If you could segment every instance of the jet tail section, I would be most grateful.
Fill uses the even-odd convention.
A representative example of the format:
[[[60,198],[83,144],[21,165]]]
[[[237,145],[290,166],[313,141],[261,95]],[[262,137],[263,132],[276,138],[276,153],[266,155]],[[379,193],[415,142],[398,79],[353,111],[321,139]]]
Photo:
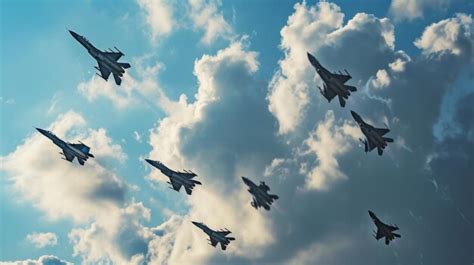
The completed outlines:
[[[387,142],[390,142],[391,143],[395,141],[391,138],[385,137],[382,138]]]
[[[396,233],[392,233],[393,236],[399,238],[402,236]]]

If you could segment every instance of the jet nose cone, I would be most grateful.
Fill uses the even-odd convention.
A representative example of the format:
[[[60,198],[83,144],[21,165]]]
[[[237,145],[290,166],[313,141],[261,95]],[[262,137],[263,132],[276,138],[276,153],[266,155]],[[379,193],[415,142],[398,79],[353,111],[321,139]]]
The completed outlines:
[[[375,218],[375,214],[373,212],[369,210],[368,212],[370,217]]]
[[[43,129],[39,128],[37,128],[35,127],[37,131],[44,135],[48,134],[47,133],[47,131]]]
[[[360,120],[360,116],[354,111],[351,110],[351,114],[356,121],[359,121]]]

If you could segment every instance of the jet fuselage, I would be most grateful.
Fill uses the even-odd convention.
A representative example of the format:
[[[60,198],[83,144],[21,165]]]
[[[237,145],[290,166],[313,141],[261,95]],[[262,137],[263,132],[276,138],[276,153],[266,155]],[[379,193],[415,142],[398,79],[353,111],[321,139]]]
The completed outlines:
[[[344,82],[334,77],[332,73],[322,66],[319,62],[315,57],[308,53],[308,57],[311,64],[312,64],[316,71],[323,81],[325,90],[329,88],[333,90],[336,94],[343,97],[347,99],[350,94],[346,88],[345,87]]]
[[[56,145],[66,152],[68,152],[79,158],[84,159],[82,160],[87,160],[90,154],[86,154],[80,150],[72,146],[71,144],[64,141],[51,132],[40,128],[36,128],[39,132],[48,138]]]
[[[98,49],[93,45],[84,37],[70,30],[69,29],[70,34],[83,46],[87,49],[88,53],[96,60],[100,63],[104,65],[109,68],[112,73],[116,73],[120,76],[122,76],[125,71],[117,62],[104,55],[104,52],[103,52]]]
[[[179,173],[169,168],[163,164],[161,163],[157,163],[157,161],[154,161],[149,159],[145,159],[146,161],[158,169],[165,175],[169,178],[172,179],[178,183],[182,184],[184,186],[191,186],[196,182],[193,180],[183,176]]]

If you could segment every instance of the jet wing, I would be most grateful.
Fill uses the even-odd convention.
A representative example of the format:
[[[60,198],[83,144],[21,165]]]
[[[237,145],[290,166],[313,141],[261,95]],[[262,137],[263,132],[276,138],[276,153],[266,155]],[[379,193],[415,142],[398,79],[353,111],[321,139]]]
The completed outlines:
[[[103,52],[104,55],[111,59],[115,61],[117,61],[121,58],[123,54],[118,52]]]
[[[399,229],[399,228],[394,226],[388,225],[387,226],[391,231],[395,231]]]
[[[380,229],[378,229],[376,234],[375,238],[378,240],[383,237],[385,236],[380,232]]]
[[[225,236],[231,233],[230,231],[217,231],[217,233],[223,236]]]
[[[329,102],[337,95],[334,90],[327,88],[326,88],[323,93],[323,95]]]
[[[332,74],[333,77],[339,80],[343,83],[344,83],[351,79],[351,76],[350,75],[340,74]]]
[[[69,144],[73,147],[80,150],[85,154],[88,154],[90,150],[91,149],[87,146],[81,143],[79,144]]]
[[[65,157],[65,161],[66,160],[70,162],[72,162],[75,156],[72,154],[68,152],[64,149],[63,148],[63,153]]]
[[[108,67],[105,66],[99,62],[98,61],[98,66],[99,70],[101,73],[101,77],[106,80],[108,80],[109,75],[110,77],[111,72]]]
[[[376,145],[369,139],[367,139],[368,148],[368,152],[372,151],[375,147],[376,149]]]
[[[219,242],[212,237],[210,237],[210,242],[213,247],[215,247],[217,244]]]
[[[172,186],[174,190],[179,191],[182,185],[183,184],[181,184],[177,182],[172,178],[170,178],[170,181]]]
[[[386,128],[375,128],[374,130],[381,136],[382,136],[388,133],[390,130]]]

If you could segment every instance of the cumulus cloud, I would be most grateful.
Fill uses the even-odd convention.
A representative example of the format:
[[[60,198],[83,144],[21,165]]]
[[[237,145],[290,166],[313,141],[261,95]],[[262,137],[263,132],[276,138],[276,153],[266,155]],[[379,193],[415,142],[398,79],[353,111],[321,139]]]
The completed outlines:
[[[421,37],[414,42],[415,46],[422,50],[423,54],[427,55],[448,52],[456,55],[460,55],[462,51],[468,52],[467,56],[472,56],[472,51],[474,42],[473,38],[473,23],[472,16],[462,13],[458,13],[455,17],[442,20],[432,24],[425,29]]]
[[[126,184],[114,173],[101,166],[97,161],[120,161],[126,157],[119,145],[115,143],[108,137],[105,129],[85,129],[86,121],[81,115],[72,110],[59,116],[48,128],[61,138],[68,140],[80,140],[87,144],[91,145],[91,151],[97,157],[88,160],[84,166],[80,166],[76,163],[65,162],[58,153],[59,149],[48,139],[38,133],[34,133],[25,139],[23,143],[11,153],[1,158],[2,170],[7,173],[7,179],[16,195],[23,201],[28,201],[41,210],[51,219],[69,218],[78,223],[84,223],[96,216],[105,214],[107,208],[124,203]],[[29,166],[17,166],[25,164]]]
[[[155,236],[151,229],[143,226],[140,221],[150,221],[151,215],[150,210],[144,207],[142,203],[132,203],[126,207],[109,211],[107,219],[102,218],[97,220],[86,228],[75,228],[69,233],[69,237],[74,245],[73,250],[73,255],[82,257],[83,264],[92,264],[112,262],[114,264],[143,264],[148,248],[148,242],[152,240]]]
[[[423,17],[424,12],[428,9],[433,10],[441,9],[446,8],[450,1],[451,0],[392,0],[389,10],[389,14],[397,21],[409,20],[410,21],[419,18]]]
[[[29,259],[20,261],[4,262],[0,262],[0,264],[7,265],[73,265],[73,263],[63,260],[59,259],[58,257],[50,255],[45,255],[40,257],[36,260]]]
[[[305,186],[307,189],[326,190],[328,189],[330,184],[340,179],[346,179],[347,177],[344,173],[340,171],[338,163],[338,156],[347,152],[350,147],[350,140],[355,139],[361,136],[357,127],[345,123],[336,127],[334,113],[330,110],[326,115],[325,120],[318,124],[317,128],[311,133],[304,143],[305,147],[302,152],[302,155],[313,154],[317,157],[318,165],[308,172]]]
[[[27,241],[32,244],[37,248],[42,248],[44,247],[57,245],[58,241],[57,235],[55,233],[47,232],[45,233],[36,233],[28,234],[26,238]]]
[[[219,38],[224,38],[229,39],[234,34],[232,28],[224,18],[223,14],[218,10],[221,5],[221,0],[189,0],[188,2],[190,9],[189,13],[192,24],[195,29],[204,31],[204,35],[201,40],[202,43],[209,45]]]
[[[151,39],[155,43],[160,37],[165,36],[171,32],[176,26],[176,22],[174,17],[174,13],[173,5],[167,0],[137,0],[138,4],[145,14],[146,23],[150,29]]]

